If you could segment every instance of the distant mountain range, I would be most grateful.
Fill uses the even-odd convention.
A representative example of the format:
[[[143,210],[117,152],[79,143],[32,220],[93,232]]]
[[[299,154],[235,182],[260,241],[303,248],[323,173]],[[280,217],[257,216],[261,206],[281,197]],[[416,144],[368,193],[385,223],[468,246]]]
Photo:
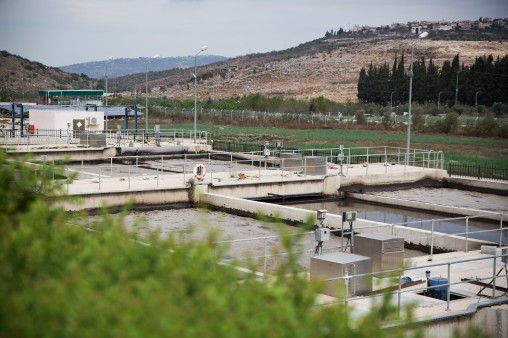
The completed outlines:
[[[142,57],[138,58],[122,58],[116,59],[74,64],[57,68],[68,73],[84,74],[91,78],[98,79],[103,79],[105,76],[107,66],[107,74],[110,79],[138,73],[144,73],[148,70],[150,72],[154,72],[172,69],[183,69],[193,67],[195,60],[194,56],[188,56],[184,57],[179,57],[149,58]],[[196,60],[197,66],[206,65],[217,62],[227,60],[227,57],[212,55],[200,55]]]

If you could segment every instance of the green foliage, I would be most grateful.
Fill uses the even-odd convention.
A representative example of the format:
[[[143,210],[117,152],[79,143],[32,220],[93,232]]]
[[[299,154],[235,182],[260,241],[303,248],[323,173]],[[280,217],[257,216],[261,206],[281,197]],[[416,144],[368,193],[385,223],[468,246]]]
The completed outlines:
[[[155,233],[142,237],[138,231],[126,231],[123,225],[123,215],[113,216],[103,213],[93,221],[81,215],[71,214],[56,206],[53,197],[62,194],[61,185],[50,181],[52,168],[42,170],[45,174],[34,175],[32,167],[22,160],[8,161],[4,153],[0,153],[0,191],[2,202],[0,237],[0,337],[280,337],[323,337],[336,336],[407,337],[406,327],[383,328],[384,324],[400,319],[406,321],[411,319],[410,311],[399,319],[387,296],[367,314],[355,316],[354,320],[342,304],[319,308],[315,306],[316,297],[323,284],[309,282],[297,264],[298,257],[289,250],[299,240],[293,236],[281,236],[285,252],[289,252],[289,257],[273,278],[265,280],[242,276],[230,265],[216,264],[226,252],[215,244],[216,238],[212,232],[203,242],[194,242],[175,236],[163,239]],[[255,269],[255,261],[249,267]]]
[[[500,102],[495,102],[492,107],[492,110],[495,115],[495,116],[500,117],[504,114],[508,114],[508,105]]]
[[[355,119],[358,124],[362,124],[362,125],[367,123],[367,119],[363,111],[362,110],[358,110],[355,114]]]
[[[385,129],[389,129],[389,128],[393,127],[393,126],[395,122],[392,116],[391,112],[387,111],[383,114],[382,123]]]
[[[443,119],[439,120],[436,124],[436,128],[439,132],[447,134],[451,133],[457,129],[458,125],[458,121],[459,115],[455,112],[451,112],[447,114],[446,114]]]
[[[434,64],[431,58],[428,63],[423,57],[413,61],[413,87],[412,92],[414,103],[436,102],[440,95],[451,103],[457,82],[457,73],[460,86],[460,90],[458,94],[458,102],[471,106],[478,104],[490,107],[496,102],[507,103],[508,82],[505,80],[508,75],[508,55],[494,59],[492,55],[477,57],[473,65],[466,67],[461,67],[458,53],[452,61],[446,60],[440,68]],[[395,92],[395,102],[407,97],[409,78],[405,73],[404,54],[399,60],[396,54],[391,70],[386,62],[380,65],[375,65],[371,63],[367,71],[364,67],[360,70],[358,82],[358,99],[362,102],[372,102],[384,105],[390,103],[390,94]]]
[[[415,107],[412,112],[412,118],[411,116],[412,122],[412,129],[416,131],[420,131],[423,130],[424,126],[425,119],[423,111],[423,109],[419,106]]]
[[[2,102],[6,102],[11,101],[11,98],[12,94],[10,90],[6,87],[2,87],[1,89],[0,87],[0,101]]]
[[[476,127],[476,132],[477,136],[484,137],[494,137],[497,135],[498,125],[493,115],[492,114],[488,114],[483,118],[479,119],[479,120]]]

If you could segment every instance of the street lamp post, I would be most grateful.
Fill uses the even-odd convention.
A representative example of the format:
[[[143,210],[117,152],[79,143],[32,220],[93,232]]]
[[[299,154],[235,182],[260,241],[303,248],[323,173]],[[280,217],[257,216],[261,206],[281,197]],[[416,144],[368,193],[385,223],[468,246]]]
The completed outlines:
[[[438,114],[440,110],[440,95],[444,92],[440,91],[438,94],[438,106],[437,104]]]
[[[111,56],[106,60],[105,71],[105,87],[106,91],[105,104],[106,105],[105,112],[105,126],[106,132],[108,129],[108,115],[106,109],[107,111],[108,103],[108,65],[111,60],[112,60],[112,56]]]
[[[411,59],[409,75],[410,79],[409,89],[408,112],[407,138],[406,153],[405,164],[409,166],[410,142],[411,117],[412,99],[412,89],[413,69],[413,65],[414,45],[416,44],[417,40],[411,44]],[[425,38],[428,34],[427,32],[421,32],[423,33],[419,34],[418,38],[421,39]]]
[[[145,131],[148,132],[148,65],[150,61],[159,57],[159,55],[155,55],[151,58],[147,58],[145,66],[146,73],[145,71],[145,81],[146,85],[145,92]]]
[[[455,96],[455,100],[454,105],[456,106],[458,102],[458,96],[459,88],[458,90],[459,76],[459,66],[457,69],[456,81]]]
[[[202,46],[199,52],[195,54],[195,60],[194,75],[193,73],[194,79],[194,143],[196,143],[197,123],[197,56],[208,48],[207,46]]]
[[[390,95],[390,108],[392,111],[393,107],[393,94],[396,92],[391,92]]]
[[[478,94],[482,92],[481,91],[477,91],[475,95],[475,108],[477,108],[478,98]]]

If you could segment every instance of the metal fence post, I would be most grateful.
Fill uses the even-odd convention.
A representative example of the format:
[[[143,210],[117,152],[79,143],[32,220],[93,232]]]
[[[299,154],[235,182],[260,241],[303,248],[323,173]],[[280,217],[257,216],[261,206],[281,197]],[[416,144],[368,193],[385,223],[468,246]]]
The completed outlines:
[[[264,276],[266,279],[267,263],[267,240],[265,237],[264,242]]]
[[[184,186],[186,183],[186,162],[184,162],[183,165],[183,174]]]
[[[496,283],[496,257],[494,254],[493,259],[493,272],[492,289],[492,299],[495,299]]]
[[[500,223],[499,240],[499,247],[502,247],[502,240],[503,224],[503,218],[504,214],[501,214],[500,219]]]
[[[349,289],[349,279],[348,272],[346,269],[345,276],[345,309],[347,313],[348,311],[348,307]]]
[[[447,264],[448,269],[447,272],[447,282],[448,280],[447,287],[447,306],[446,311],[449,311],[450,309],[450,295],[451,273],[451,264],[449,261]]]
[[[398,306],[397,310],[398,316],[400,316],[401,304],[401,272],[399,269],[398,282],[398,289],[397,294],[398,302]]]
[[[430,254],[431,258],[433,256],[434,238],[434,220],[432,220],[431,233],[431,247]]]
[[[467,254],[468,250],[468,245],[469,229],[469,218],[470,217],[466,216],[466,236],[465,251]]]

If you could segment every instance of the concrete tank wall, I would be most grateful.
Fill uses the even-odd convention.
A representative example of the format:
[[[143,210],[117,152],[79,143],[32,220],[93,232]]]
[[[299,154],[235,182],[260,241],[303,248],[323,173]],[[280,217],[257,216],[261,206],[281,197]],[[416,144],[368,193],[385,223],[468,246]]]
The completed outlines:
[[[316,219],[316,212],[287,206],[283,206],[270,204],[210,193],[202,193],[199,198],[200,202],[211,205],[230,212],[242,214],[247,213],[253,215],[260,213],[267,216],[274,217],[293,223],[303,223],[310,219],[315,225]],[[355,232],[360,233],[383,233],[404,238],[407,243],[429,247],[432,245],[436,248],[440,248],[449,251],[464,251],[466,248],[466,238],[434,232],[434,238],[431,237],[431,232],[424,230],[401,226],[393,225],[389,225],[382,223],[358,219],[354,222]],[[324,225],[333,229],[340,229],[342,224],[342,216],[331,214],[327,214]],[[469,239],[467,245],[468,250],[479,250],[481,246],[487,242]]]
[[[262,181],[240,181],[233,183],[215,183],[210,186],[209,191],[216,194],[231,196],[238,198],[260,198],[269,196],[269,194],[273,194],[285,196],[290,195],[322,194],[327,195],[336,195],[340,182],[337,176],[330,176],[326,177],[318,176],[314,177],[310,176],[304,177],[297,179],[286,180],[280,176],[275,176],[272,182],[265,179]],[[245,172],[252,177],[258,172]]]
[[[99,209],[103,207],[121,207],[131,203],[147,206],[152,205],[168,205],[182,203],[189,203],[189,196],[188,189],[181,188],[179,189],[163,189],[155,190],[114,192],[104,193],[83,194],[79,195],[79,204],[64,202],[63,207],[67,210],[74,211]]]
[[[430,179],[440,181],[448,174],[445,170],[432,169],[417,171],[410,171],[404,172],[387,170],[387,172],[383,174],[374,174],[370,173],[367,167],[365,175],[347,176],[342,178],[341,182],[341,186],[346,186],[358,184],[365,185],[390,185],[407,183],[412,182],[417,182],[424,179]]]
[[[454,331],[457,330],[464,335],[472,327],[480,329],[482,333],[488,336],[493,337],[508,338],[508,304],[496,306],[480,308],[476,311],[463,311],[465,312],[471,312],[460,316],[448,316],[448,318],[440,319],[434,319],[426,322],[424,329],[425,337],[450,337],[454,336]]]
[[[348,196],[356,199],[364,201],[403,207],[406,208],[413,208],[443,213],[466,216],[482,216],[482,218],[495,220],[497,221],[501,220],[501,214],[482,210],[441,205],[410,200],[406,200],[382,196],[378,196],[366,194],[352,193],[348,193]]]

